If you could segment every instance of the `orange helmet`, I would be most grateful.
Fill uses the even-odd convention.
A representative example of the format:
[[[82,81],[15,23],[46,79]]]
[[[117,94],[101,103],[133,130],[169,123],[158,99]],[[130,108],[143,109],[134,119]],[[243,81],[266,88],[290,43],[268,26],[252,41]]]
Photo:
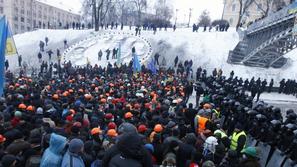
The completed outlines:
[[[91,100],[92,96],[91,94],[86,94],[84,95],[85,99],[90,100]]]
[[[69,94],[68,90],[67,92],[66,90],[63,94],[64,97],[67,97]]]
[[[93,128],[91,131],[91,135],[100,134],[102,133],[102,130],[99,128]]]
[[[26,110],[28,111],[32,111],[33,112],[34,111],[34,107],[31,105],[29,106],[28,106]]]
[[[163,131],[163,128],[161,124],[156,124],[154,128],[154,131],[158,133]]]
[[[21,103],[22,104],[19,104],[18,108],[21,109],[26,109],[27,108],[25,104]]]
[[[106,103],[107,102],[105,98],[103,98],[99,101],[102,103]]]
[[[211,109],[213,107],[208,103],[207,103],[203,105],[203,109]]]
[[[51,97],[56,100],[60,98],[59,97],[58,94],[55,94]]]
[[[111,137],[115,137],[118,136],[118,135],[115,129],[109,129],[107,132],[107,136]]]
[[[134,115],[130,112],[127,112],[124,116],[125,119],[131,119],[133,116]]]
[[[75,114],[76,113],[74,109],[70,109],[69,111],[71,114]]]

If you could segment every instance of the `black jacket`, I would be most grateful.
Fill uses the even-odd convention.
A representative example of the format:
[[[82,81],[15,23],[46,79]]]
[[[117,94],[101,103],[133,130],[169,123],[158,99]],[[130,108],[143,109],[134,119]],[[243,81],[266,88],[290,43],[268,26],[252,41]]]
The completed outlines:
[[[136,167],[140,165],[139,164],[143,167],[152,167],[152,160],[150,155],[147,150],[143,147],[142,142],[140,138],[137,134],[124,134],[124,135],[120,137],[119,142],[108,150],[107,151],[104,156],[102,161],[102,165],[103,167],[116,166],[120,167],[121,166],[123,167],[130,166],[132,162]]]

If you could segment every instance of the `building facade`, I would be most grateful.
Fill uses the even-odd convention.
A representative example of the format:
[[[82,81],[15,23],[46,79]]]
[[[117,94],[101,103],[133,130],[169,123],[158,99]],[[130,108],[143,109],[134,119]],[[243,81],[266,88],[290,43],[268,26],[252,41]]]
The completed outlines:
[[[230,26],[234,27],[237,25],[239,17],[239,13],[240,7],[239,0],[224,0],[224,6],[223,19],[228,21],[230,25]],[[255,2],[251,4],[246,13],[243,17],[242,20],[243,23],[247,24],[254,21],[259,18],[263,17],[263,10],[266,10],[267,3],[266,5],[267,0],[255,0]],[[271,4],[272,8],[271,12],[278,10],[279,7],[276,6],[284,6],[289,4],[290,2],[291,4],[291,0],[283,0],[283,3],[285,4]]]
[[[72,27],[73,22],[75,23],[79,23],[81,18],[79,14],[76,14],[72,12],[55,7],[37,0],[0,0],[0,16],[6,16],[12,30],[14,34],[21,33],[34,30],[34,29],[41,28],[46,29],[44,28],[51,29],[60,29],[70,27]]]

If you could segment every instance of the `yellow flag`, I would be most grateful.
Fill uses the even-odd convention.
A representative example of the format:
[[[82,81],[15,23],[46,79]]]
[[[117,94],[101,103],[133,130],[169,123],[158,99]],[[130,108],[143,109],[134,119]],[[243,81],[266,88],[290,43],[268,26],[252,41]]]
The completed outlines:
[[[8,34],[6,42],[6,56],[9,56],[17,54],[17,51],[15,43],[13,38],[12,33],[10,29],[10,26],[8,29]]]

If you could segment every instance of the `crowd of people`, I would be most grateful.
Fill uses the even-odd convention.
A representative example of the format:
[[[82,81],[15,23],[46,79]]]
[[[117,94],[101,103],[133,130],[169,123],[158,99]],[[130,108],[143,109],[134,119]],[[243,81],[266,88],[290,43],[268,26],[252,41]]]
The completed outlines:
[[[5,95],[0,100],[0,158],[2,167],[85,167],[115,167],[139,166],[148,167],[154,166],[167,167],[194,167],[198,166],[207,167],[258,167],[261,156],[259,148],[247,146],[248,136],[252,136],[256,139],[271,145],[273,149],[280,148],[292,161],[297,161],[297,114],[292,110],[286,111],[286,118],[283,117],[280,109],[261,102],[254,105],[253,97],[246,94],[246,90],[251,90],[264,82],[258,81],[251,81],[247,84],[232,73],[228,77],[224,76],[222,70],[214,70],[210,76],[205,69],[199,68],[196,73],[196,82],[193,78],[191,59],[183,64],[177,57],[172,68],[161,70],[155,75],[143,65],[140,73],[133,72],[133,62],[119,66],[110,64],[106,67],[88,65],[84,67],[74,67],[71,62],[51,65],[49,69],[41,69],[39,77],[34,79],[23,76],[16,77],[10,72],[6,73]],[[189,97],[196,90],[196,104],[188,103]]]

